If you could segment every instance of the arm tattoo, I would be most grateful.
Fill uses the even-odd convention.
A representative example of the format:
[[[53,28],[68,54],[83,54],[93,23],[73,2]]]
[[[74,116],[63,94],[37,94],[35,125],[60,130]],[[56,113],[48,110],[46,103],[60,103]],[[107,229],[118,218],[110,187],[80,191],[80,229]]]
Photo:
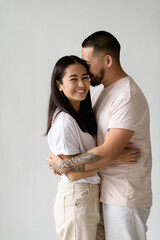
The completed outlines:
[[[69,172],[84,172],[85,170],[85,166],[86,164],[91,165],[103,159],[103,157],[96,155],[93,153],[85,153],[80,155],[61,161],[60,165],[56,164],[54,164],[54,167],[55,171],[61,174],[63,174]]]
[[[108,128],[107,131],[108,132],[112,129]]]

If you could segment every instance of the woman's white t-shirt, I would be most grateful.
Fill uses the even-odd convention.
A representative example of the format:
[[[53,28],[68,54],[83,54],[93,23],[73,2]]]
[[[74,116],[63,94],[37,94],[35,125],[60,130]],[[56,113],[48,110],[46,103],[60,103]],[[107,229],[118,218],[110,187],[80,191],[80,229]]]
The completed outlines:
[[[88,133],[81,130],[76,121],[72,116],[67,113],[64,112],[57,109],[54,114],[51,128],[48,134],[48,141],[51,151],[56,155],[73,155],[82,154],[95,147],[96,146],[94,138]],[[74,182],[85,182],[90,183],[97,184],[100,182],[100,178],[98,174],[94,174],[94,175],[79,180]],[[62,175],[61,178],[66,181],[69,182],[73,182],[69,180],[69,179],[66,175]]]

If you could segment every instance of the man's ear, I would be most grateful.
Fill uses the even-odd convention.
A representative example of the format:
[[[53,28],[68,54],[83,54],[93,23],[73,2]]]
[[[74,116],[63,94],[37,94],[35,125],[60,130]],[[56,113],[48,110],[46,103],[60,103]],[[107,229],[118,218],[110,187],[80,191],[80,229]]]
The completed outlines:
[[[60,81],[56,80],[57,88],[58,86],[59,91],[62,91],[63,90],[62,85],[58,82]]]
[[[111,67],[112,65],[112,61],[113,63],[112,57],[109,55],[105,55],[105,63],[107,67]]]

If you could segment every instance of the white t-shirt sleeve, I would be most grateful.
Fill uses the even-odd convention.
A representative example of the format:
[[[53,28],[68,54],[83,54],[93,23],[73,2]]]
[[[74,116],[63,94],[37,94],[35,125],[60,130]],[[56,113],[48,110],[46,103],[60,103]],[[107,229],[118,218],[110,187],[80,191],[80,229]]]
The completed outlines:
[[[108,128],[119,128],[131,130],[135,131],[139,129],[138,128],[140,123],[140,119],[142,115],[141,112],[142,109],[140,108],[139,107],[136,100],[130,97],[126,97],[120,96],[114,101],[110,109],[109,116],[109,123]]]
[[[49,135],[48,142],[51,150],[54,154],[59,155],[61,154],[66,155],[75,155],[80,153],[78,137],[77,128],[75,120],[69,115],[64,113],[59,113],[54,122],[51,128]]]

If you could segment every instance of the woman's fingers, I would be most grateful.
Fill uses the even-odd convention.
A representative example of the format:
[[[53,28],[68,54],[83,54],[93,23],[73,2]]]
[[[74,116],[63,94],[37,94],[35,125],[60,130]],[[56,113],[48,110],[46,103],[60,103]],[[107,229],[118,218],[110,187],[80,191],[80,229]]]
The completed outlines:
[[[135,151],[137,150],[133,151],[133,149],[130,153],[130,157],[132,158],[136,158],[137,159],[141,156],[141,152],[139,150]]]
[[[129,163],[132,164],[137,163],[138,159],[141,155],[141,153],[139,149],[130,149],[129,152]]]

